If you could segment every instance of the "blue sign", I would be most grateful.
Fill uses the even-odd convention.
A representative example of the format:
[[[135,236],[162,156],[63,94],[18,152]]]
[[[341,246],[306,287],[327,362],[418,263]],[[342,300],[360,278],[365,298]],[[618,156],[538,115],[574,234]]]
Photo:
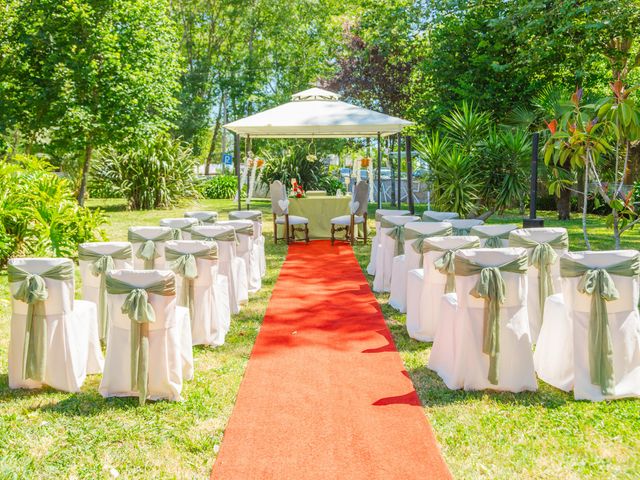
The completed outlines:
[[[222,156],[223,163],[226,165],[233,165],[233,158],[231,154],[229,153],[224,153]]]

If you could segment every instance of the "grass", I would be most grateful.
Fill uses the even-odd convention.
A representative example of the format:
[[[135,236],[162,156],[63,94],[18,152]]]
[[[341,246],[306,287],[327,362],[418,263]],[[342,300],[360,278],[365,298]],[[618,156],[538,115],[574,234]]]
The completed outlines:
[[[214,460],[273,287],[286,252],[286,247],[272,245],[270,213],[264,221],[268,268],[262,291],[251,298],[249,305],[233,318],[226,345],[218,348],[195,347],[195,379],[184,386],[184,403],[150,402],[143,408],[137,407],[137,399],[103,399],[97,392],[99,376],[89,376],[81,393],[72,394],[46,389],[34,392],[9,390],[7,383],[7,357],[10,310],[6,274],[0,275],[0,462],[0,478],[112,478],[112,468],[123,478],[207,478]],[[449,391],[434,373],[425,368],[431,345],[411,340],[406,333],[403,316],[387,306],[388,295],[377,295],[399,351],[424,405],[425,413],[433,426],[444,456],[456,478],[637,478],[640,471],[640,402],[632,400],[599,403],[577,402],[569,395],[541,383],[539,392],[519,394]],[[106,229],[111,240],[126,239],[126,227],[133,225],[156,225],[161,218],[181,215],[187,209],[209,209],[224,212],[235,208],[229,201],[205,201],[170,211],[127,212],[120,201],[101,201],[99,205],[107,210],[111,222]],[[589,219],[594,248],[611,248],[614,240],[596,216]],[[562,225],[568,227],[573,250],[582,248],[579,220],[558,224],[550,213],[545,215],[547,225]],[[625,248],[640,248],[640,235],[632,233],[622,241]],[[356,254],[363,268],[368,260],[370,246],[356,246]],[[490,219],[497,222],[520,221],[520,216],[515,215]],[[256,207],[269,211],[269,205],[258,201]]]

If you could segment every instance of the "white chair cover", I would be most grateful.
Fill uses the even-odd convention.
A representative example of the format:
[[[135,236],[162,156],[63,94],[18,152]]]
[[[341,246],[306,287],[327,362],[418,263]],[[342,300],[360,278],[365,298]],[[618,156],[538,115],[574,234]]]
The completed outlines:
[[[567,312],[563,294],[558,293],[547,297],[544,310],[544,320],[537,339],[534,354],[534,364],[538,377],[547,383],[567,392],[571,391],[574,385],[573,334],[572,322]]]
[[[48,292],[48,298],[44,301],[45,305],[47,332],[47,351],[45,377],[43,383],[29,379],[22,379],[22,369],[27,311],[27,304],[13,298],[21,282],[10,283],[12,310],[8,359],[8,379],[10,388],[39,388],[45,384],[62,391],[79,392],[87,375],[102,372],[104,362],[98,334],[97,309],[95,303],[74,299],[74,280],[63,281],[50,279],[45,277],[44,281]],[[30,273],[39,274],[64,263],[74,264],[70,259],[52,258],[23,258],[9,260],[10,264]]]
[[[387,215],[392,216],[410,215],[410,211],[406,210],[377,209],[375,215],[375,233],[371,240],[372,240],[370,256],[370,260],[367,269],[367,273],[373,276],[376,272],[376,260],[378,249],[380,245],[380,238],[379,234],[380,228],[380,220],[382,217]]]
[[[581,276],[561,278],[562,292],[566,305],[566,317],[551,318],[552,311],[546,309],[552,301],[550,296],[545,307],[545,318],[536,349],[537,367],[540,377],[556,387],[568,390],[573,386],[575,399],[597,401],[630,397],[640,397],[640,317],[638,312],[639,290],[639,280],[637,276],[630,277],[609,273],[619,294],[619,299],[605,302],[612,347],[615,382],[613,395],[603,395],[600,386],[591,383],[589,360],[589,323],[591,308],[591,297],[578,291]],[[567,252],[562,257],[595,269],[600,268],[604,269],[636,257],[639,253],[634,250],[587,252]],[[571,370],[573,373],[573,383],[569,379]],[[572,356],[566,355],[573,347]],[[543,359],[543,354],[549,355]]]
[[[436,334],[428,367],[437,371],[449,388],[463,388],[467,390],[479,390],[488,389],[517,392],[537,389],[526,306],[527,275],[501,271],[505,284],[506,295],[505,302],[500,307],[499,341],[500,349],[498,360],[499,379],[496,386],[488,381],[489,365],[489,356],[483,353],[483,346],[486,300],[470,295],[481,275],[477,274],[466,276],[456,274],[456,284],[457,310],[451,307],[456,304],[449,294],[442,297],[441,318]],[[480,249],[458,250],[455,258],[464,258],[486,267],[494,267],[506,264],[526,254],[525,249],[508,248],[504,249]]]
[[[229,220],[245,219],[250,220],[254,223],[254,244],[253,248],[257,250],[257,254],[259,259],[260,273],[263,279],[266,274],[265,236],[264,238],[262,227],[262,212],[259,210],[238,210],[238,211],[229,211]]]
[[[391,231],[394,227],[383,227],[386,221],[388,225],[402,226],[410,222],[417,222],[420,218],[416,216],[406,216],[385,216],[385,222],[381,223],[381,227],[379,231],[379,240],[380,244],[376,256],[376,271],[373,284],[373,290],[376,292],[389,292],[391,286],[393,259],[395,255],[394,250],[395,240],[386,234]]]
[[[392,261],[392,273],[391,277],[393,280],[390,287],[390,294],[389,305],[402,313],[406,312],[407,308],[407,279],[408,271],[419,268],[421,263],[422,253],[418,253],[413,246],[417,239],[409,239],[410,231],[418,235],[446,235],[445,231],[451,231],[451,224],[444,222],[410,222],[405,225],[405,239],[404,254],[394,257]]]
[[[196,218],[184,217],[182,218],[166,218],[160,220],[160,226],[169,227],[175,230],[180,230],[180,238],[176,238],[174,239],[191,240],[190,229],[191,227],[200,223],[200,221]]]
[[[455,212],[441,212],[429,210],[424,211],[422,216],[422,220],[426,222],[442,222],[458,218],[459,214]]]
[[[226,277],[218,274],[218,261],[195,257],[198,275],[193,281],[195,304],[195,317],[190,319],[192,345],[206,345],[219,346],[224,344],[226,335],[230,327],[230,314],[228,281]],[[211,242],[195,240],[184,240],[166,242],[165,248],[185,254],[198,252],[211,247]],[[183,286],[184,278],[180,275],[176,275],[176,285],[177,293]],[[166,259],[165,268],[170,270],[172,262]]]
[[[424,254],[423,270],[414,270],[414,278],[423,279],[420,283],[413,282],[412,291],[408,291],[408,302],[406,322],[407,331],[410,337],[419,341],[430,342],[434,339],[441,316],[441,299],[444,294],[447,276],[441,273],[434,265],[435,261],[442,257],[445,252],[431,251]],[[440,236],[426,239],[424,243],[430,243],[442,249],[450,249],[455,250],[478,240],[475,236]]]
[[[89,301],[98,305],[100,291],[101,277],[94,275],[91,271],[92,262],[79,259],[79,268],[82,281],[82,296],[83,300]],[[132,245],[128,242],[90,242],[81,244],[82,248],[99,255],[110,255]],[[133,269],[133,254],[127,259],[113,258],[114,269]]]
[[[532,342],[536,345],[541,327],[543,321],[539,298],[539,273],[537,268],[530,264],[528,270],[528,297],[527,302]],[[541,243],[552,241],[562,235],[567,235],[566,228],[553,228],[541,228],[517,229],[510,232],[510,238],[516,239],[519,237]],[[560,284],[559,257],[567,252],[569,248],[553,248],[558,255],[558,260],[550,267],[553,289],[550,294],[560,293],[561,289]],[[530,259],[533,252],[534,248],[526,248]]]
[[[231,226],[236,232],[238,243],[236,251],[238,256],[244,260],[246,271],[248,292],[255,293],[261,289],[261,280],[262,278],[260,266],[260,255],[258,250],[255,246],[254,241],[255,230],[253,230],[255,224],[250,220],[231,220],[227,221],[218,221],[215,225],[222,226]],[[242,230],[248,228],[254,231],[251,235],[243,234]]]
[[[155,313],[155,322],[149,323],[148,376],[147,398],[153,400],[165,399],[175,401],[181,400],[181,394],[185,373],[193,372],[193,361],[190,338],[185,338],[185,324],[189,325],[188,309],[181,307],[176,307],[176,295],[167,296],[148,293],[148,300]],[[108,294],[109,306],[112,312],[112,321],[107,346],[104,373],[98,390],[103,397],[122,396],[138,396],[138,392],[131,389],[131,320],[121,309],[127,294]],[[135,271],[131,270],[118,270],[108,274],[117,279],[142,288],[174,275],[172,271],[158,270]]]
[[[148,240],[153,240],[159,237],[168,238],[166,240],[161,240],[155,241],[156,249],[156,260],[160,258],[164,257],[164,244],[167,240],[172,231],[170,227],[162,226],[142,226],[134,227],[129,227],[129,231]],[[134,259],[134,268],[138,270],[143,270],[145,266],[144,259],[138,257],[136,253],[143,243],[135,241],[131,241]],[[162,265],[160,264],[156,265],[154,262],[154,269]]]
[[[212,211],[189,211],[184,213],[184,217],[197,219],[201,224],[213,224],[217,222],[218,216],[218,212]]]
[[[217,225],[204,225],[192,227],[192,236],[199,239],[213,239],[218,244],[218,274],[226,277],[228,282],[229,298],[229,303],[232,315],[240,312],[240,306],[248,301],[248,289],[247,272],[245,261],[237,255],[237,248],[235,232],[233,226]],[[220,239],[220,235],[228,234],[228,232],[233,232],[234,240],[224,240]]]
[[[470,234],[478,237],[482,248],[504,248],[508,247],[509,232],[510,232],[519,228],[516,224],[492,224],[490,225],[484,224],[471,227]],[[491,245],[492,241],[496,242],[495,246]],[[488,241],[490,245],[486,245]]]
[[[453,232],[453,236],[462,236],[471,235],[471,229],[485,223],[481,220],[477,219],[451,219],[446,221],[452,224]]]

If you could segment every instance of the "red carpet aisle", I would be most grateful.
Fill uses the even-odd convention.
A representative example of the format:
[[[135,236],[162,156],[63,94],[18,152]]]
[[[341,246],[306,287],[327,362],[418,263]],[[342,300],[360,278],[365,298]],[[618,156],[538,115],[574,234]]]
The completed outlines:
[[[257,338],[211,478],[229,480],[277,479],[338,479],[343,480],[366,479],[430,479],[451,478],[439,451],[432,430],[425,417],[417,395],[407,375],[375,299],[350,247],[345,244],[331,247],[329,241],[314,241],[310,245],[296,244],[291,247],[273,292],[260,333]]]

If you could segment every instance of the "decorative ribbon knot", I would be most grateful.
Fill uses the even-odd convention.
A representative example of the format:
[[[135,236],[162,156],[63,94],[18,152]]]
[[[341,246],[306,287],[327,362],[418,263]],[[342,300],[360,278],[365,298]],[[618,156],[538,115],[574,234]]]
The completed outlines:
[[[182,240],[182,229],[173,227],[171,229],[173,240]]]
[[[502,240],[500,236],[489,236],[485,241],[485,245],[483,245],[487,248],[502,248]]]
[[[148,294],[146,290],[142,288],[133,288],[127,295],[121,309],[122,313],[127,314],[131,320],[137,323],[151,323],[155,322],[155,313],[151,305],[148,301]]]
[[[48,292],[45,281],[40,275],[28,273],[25,278],[20,284],[14,296],[15,299],[23,302],[29,305],[39,302],[42,302],[48,299]]]
[[[453,235],[458,236],[465,236],[470,235],[470,228],[457,227],[453,227]]]
[[[455,293],[455,250],[450,249],[445,251],[443,255],[434,262],[434,267],[441,273],[446,276],[445,293]]]
[[[146,240],[141,244],[136,253],[136,256],[144,260],[144,269],[154,269],[155,258],[158,257],[155,241],[151,240]]]
[[[539,243],[532,251],[529,262],[538,270],[538,293],[541,319],[544,313],[544,306],[547,297],[553,293],[553,284],[551,272],[551,266],[558,260],[558,255],[549,243]]]
[[[113,257],[109,255],[102,255],[90,264],[90,271],[93,276],[97,277],[102,275],[114,269],[115,265]]]

